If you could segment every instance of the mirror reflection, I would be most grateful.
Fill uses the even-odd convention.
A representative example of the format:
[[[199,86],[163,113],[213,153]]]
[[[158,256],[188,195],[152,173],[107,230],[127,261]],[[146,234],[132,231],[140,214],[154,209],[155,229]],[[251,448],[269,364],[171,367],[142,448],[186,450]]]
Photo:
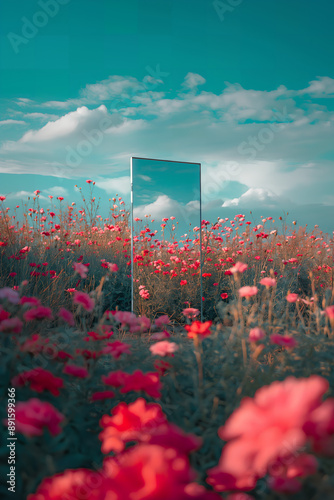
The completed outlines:
[[[137,314],[154,318],[159,315],[168,314],[172,320],[178,321],[183,318],[182,310],[189,307],[198,309],[200,313],[197,319],[201,318],[202,301],[201,250],[201,194],[201,164],[141,158],[131,158],[131,238],[133,259],[131,263],[132,287],[132,310]]]

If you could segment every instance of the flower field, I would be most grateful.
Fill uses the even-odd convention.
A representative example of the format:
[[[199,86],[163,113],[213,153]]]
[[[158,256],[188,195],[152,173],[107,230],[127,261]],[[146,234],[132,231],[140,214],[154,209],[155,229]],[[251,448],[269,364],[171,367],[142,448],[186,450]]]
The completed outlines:
[[[161,221],[163,237],[150,227],[151,217],[136,220],[134,267],[136,312],[131,314],[131,239],[128,212],[121,197],[110,198],[109,217],[100,217],[92,180],[87,181],[89,193],[83,195],[81,209],[60,197],[51,200],[50,208],[40,206],[39,190],[24,206],[18,205],[13,214],[6,206],[6,196],[0,196],[0,278],[1,398],[9,403],[1,405],[2,444],[0,449],[1,497],[35,500],[169,500],[334,499],[334,406],[333,381],[334,334],[333,239],[315,227],[312,232],[269,216],[253,222],[251,215],[238,214],[231,220],[203,221],[177,242],[173,236],[177,222],[171,213]],[[9,492],[7,435],[14,431],[17,438],[15,450],[16,493]],[[199,297],[200,249],[200,230],[202,238],[203,297]],[[198,320],[202,300],[203,321]]]

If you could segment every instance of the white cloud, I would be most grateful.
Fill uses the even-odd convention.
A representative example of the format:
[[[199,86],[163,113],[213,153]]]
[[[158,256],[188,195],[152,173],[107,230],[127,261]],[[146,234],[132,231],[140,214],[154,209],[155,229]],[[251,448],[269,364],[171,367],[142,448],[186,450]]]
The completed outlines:
[[[222,206],[223,208],[232,207],[249,208],[247,209],[258,208],[275,208],[283,206],[286,206],[286,199],[282,199],[273,192],[266,189],[260,188],[250,188],[243,194],[240,197],[225,201]]]
[[[130,183],[130,176],[122,176],[122,177],[106,179],[101,179],[97,178],[96,182],[96,186],[104,190],[109,194],[113,196],[117,193],[120,193],[124,195],[130,193],[131,188]]]
[[[13,199],[17,199],[22,198],[26,199],[28,197],[32,198],[36,196],[33,192],[31,192],[24,190],[22,190],[20,191],[12,193],[11,191],[6,197],[8,200]],[[42,200],[46,201],[49,199],[43,195],[39,194],[39,198]]]
[[[16,104],[20,106],[25,106],[34,104],[34,101],[30,99],[26,98],[18,98]]]
[[[185,205],[183,205],[177,201],[171,198],[167,194],[163,194],[158,196],[156,200],[150,203],[144,205],[136,206],[134,209],[134,216],[137,217],[144,218],[146,214],[150,215],[157,219],[161,218],[175,216],[176,219],[181,218],[188,220],[191,215],[199,213],[199,200],[194,200],[189,202]]]
[[[186,76],[182,85],[187,88],[192,89],[200,85],[202,85],[206,83],[206,80],[200,75],[195,73],[189,72]]]
[[[82,129],[90,124],[96,123],[100,119],[104,118],[108,115],[107,108],[103,105],[94,110],[93,111],[84,106],[79,108],[75,111],[69,113],[60,118],[55,121],[49,122],[39,130],[31,130],[24,134],[24,135],[19,142],[24,143],[29,143],[50,141],[61,138],[67,137],[75,132],[79,129]]]
[[[323,98],[334,97],[334,79],[327,77],[317,77],[317,80],[311,81],[309,86],[302,90],[298,93],[302,95],[305,94],[310,94],[318,98]]]
[[[24,121],[12,119],[8,119],[0,121],[0,126],[11,125],[26,125],[26,122]]]
[[[59,115],[53,114],[41,113],[37,112],[33,112],[31,113],[27,113],[23,114],[23,118],[30,119],[35,119],[50,120],[48,121],[55,120],[56,120],[61,117],[57,116]]]
[[[68,197],[69,195],[69,193],[67,189],[62,186],[54,186],[44,191],[43,192],[48,195],[52,195],[56,197],[59,196]]]
[[[142,175],[138,174],[137,177],[138,177],[147,182],[153,181],[152,180],[152,178],[146,175]]]

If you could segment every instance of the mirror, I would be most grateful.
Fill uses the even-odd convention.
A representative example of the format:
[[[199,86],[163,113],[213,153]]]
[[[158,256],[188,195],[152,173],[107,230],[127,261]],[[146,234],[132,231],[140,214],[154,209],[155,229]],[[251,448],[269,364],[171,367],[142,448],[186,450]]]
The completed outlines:
[[[202,270],[201,260],[202,238],[200,229],[201,225],[201,164],[163,160],[132,157],[130,165],[131,193],[131,268],[132,284],[131,297],[132,311],[139,315],[145,315],[152,319],[160,315],[167,314],[174,321],[181,321],[184,317],[182,313],[183,309],[190,307],[198,309],[200,313],[196,319],[202,319]]]

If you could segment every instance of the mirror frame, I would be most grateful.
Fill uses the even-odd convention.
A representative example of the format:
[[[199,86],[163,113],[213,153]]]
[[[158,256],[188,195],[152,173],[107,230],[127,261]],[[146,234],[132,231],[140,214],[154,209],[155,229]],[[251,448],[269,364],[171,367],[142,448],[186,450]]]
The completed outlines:
[[[197,165],[199,168],[199,199],[200,207],[199,211],[200,243],[200,309],[200,313],[201,323],[203,320],[203,294],[202,271],[203,264],[202,241],[202,215],[201,192],[201,163],[159,159],[153,158],[134,157],[136,156],[130,158],[130,167],[131,201],[131,269],[131,312],[134,313],[134,298],[133,263],[133,254],[134,246],[133,242],[134,236],[134,218],[133,195],[133,160],[139,160],[156,161],[170,163],[178,163],[192,165]]]

